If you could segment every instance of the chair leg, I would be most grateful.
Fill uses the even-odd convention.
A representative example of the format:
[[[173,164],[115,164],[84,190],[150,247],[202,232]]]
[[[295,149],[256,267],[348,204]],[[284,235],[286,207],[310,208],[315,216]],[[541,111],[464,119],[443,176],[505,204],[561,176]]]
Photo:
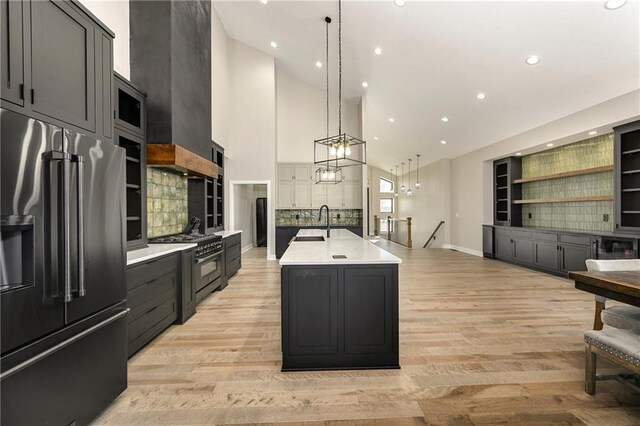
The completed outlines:
[[[603,325],[601,316],[602,312],[605,308],[605,303],[600,301],[595,301],[595,312],[593,329],[596,330],[601,330],[603,329]]]
[[[596,354],[591,351],[591,345],[585,343],[585,390],[587,394],[591,395],[595,395],[596,377],[596,373],[597,359]]]

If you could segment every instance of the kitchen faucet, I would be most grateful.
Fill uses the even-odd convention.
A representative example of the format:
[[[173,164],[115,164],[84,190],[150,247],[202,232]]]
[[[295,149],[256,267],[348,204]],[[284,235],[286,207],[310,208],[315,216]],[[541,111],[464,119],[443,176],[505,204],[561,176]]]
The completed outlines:
[[[321,221],[322,217],[322,211],[325,207],[327,211],[326,215],[327,219],[326,218],[327,228],[326,226],[327,234],[327,238],[330,238],[330,211],[327,205],[322,205],[320,208],[319,212],[319,216],[318,220]]]

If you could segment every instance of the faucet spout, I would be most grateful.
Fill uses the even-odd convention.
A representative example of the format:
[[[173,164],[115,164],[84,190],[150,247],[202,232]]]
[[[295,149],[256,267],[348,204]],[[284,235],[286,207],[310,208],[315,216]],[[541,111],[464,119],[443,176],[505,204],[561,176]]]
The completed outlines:
[[[322,217],[322,213],[323,209],[326,209],[326,224],[327,238],[330,238],[330,211],[327,205],[322,205],[319,210],[319,216],[318,221],[321,221]]]

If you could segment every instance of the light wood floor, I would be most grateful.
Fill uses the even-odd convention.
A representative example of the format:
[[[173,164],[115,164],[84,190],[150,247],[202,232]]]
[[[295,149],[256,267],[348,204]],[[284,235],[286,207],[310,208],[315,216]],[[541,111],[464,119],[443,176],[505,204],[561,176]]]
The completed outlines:
[[[185,325],[172,327],[129,361],[129,387],[95,422],[99,424],[197,424],[315,422],[327,424],[547,424],[640,425],[640,395],[613,381],[599,382],[595,398],[583,392],[583,331],[592,326],[593,297],[579,291],[567,280],[452,251],[416,249],[410,251],[395,245],[390,249],[404,260],[400,270],[400,370],[280,373],[280,306],[279,269],[277,262],[265,260],[265,249],[253,249],[243,256],[243,267],[223,292],[212,295],[198,307],[198,313]]]

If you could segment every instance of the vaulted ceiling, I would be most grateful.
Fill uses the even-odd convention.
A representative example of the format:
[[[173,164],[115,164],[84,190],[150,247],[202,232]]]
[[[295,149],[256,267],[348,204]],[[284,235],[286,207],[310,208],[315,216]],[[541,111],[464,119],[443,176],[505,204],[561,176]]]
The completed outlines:
[[[344,96],[351,100],[366,96],[365,129],[371,163],[385,168],[419,152],[426,163],[463,154],[640,88],[640,9],[638,0],[631,0],[619,10],[606,10],[603,1],[407,1],[404,7],[397,7],[392,0],[380,1],[344,1],[343,6],[343,66]],[[336,87],[337,2],[315,1],[213,1],[228,36],[276,57],[278,65],[294,76],[319,88],[324,88],[325,69],[316,67],[315,61],[325,62],[324,16],[332,16],[330,69],[332,76],[332,88]],[[524,60],[532,54],[542,58],[538,65],[527,65]],[[382,55],[374,54],[375,47],[382,48]],[[487,94],[484,100],[477,99],[477,93]],[[270,46],[271,41],[277,41],[277,49]]]

